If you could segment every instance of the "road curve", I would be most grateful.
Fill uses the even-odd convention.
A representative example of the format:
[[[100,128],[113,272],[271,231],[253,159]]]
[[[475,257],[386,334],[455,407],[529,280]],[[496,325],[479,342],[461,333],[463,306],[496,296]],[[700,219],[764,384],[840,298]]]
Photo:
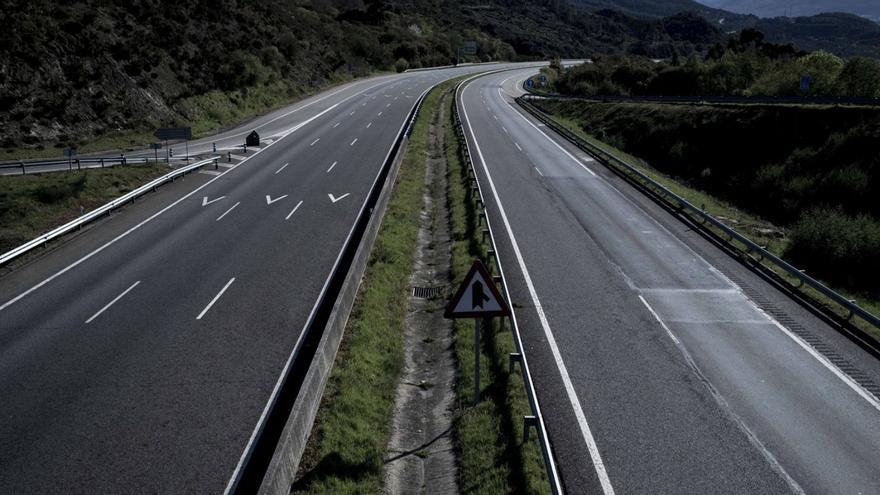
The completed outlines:
[[[880,367],[875,360],[816,318],[584,154],[520,111],[512,100],[531,70],[483,76],[464,87],[458,103],[492,223],[500,227],[498,247],[563,482],[568,493],[694,493],[814,493],[829,494],[880,493],[877,455],[880,450],[880,404],[866,386],[880,382]],[[815,336],[820,345],[810,346],[794,332],[794,327]]]
[[[223,492],[388,151],[419,94],[438,82],[465,73],[501,68],[477,66],[378,77],[338,87],[254,122],[269,142],[240,164],[188,177],[77,237],[0,278],[0,493],[219,493]],[[230,131],[220,143],[240,143],[242,136]],[[195,142],[191,149],[211,144]]]

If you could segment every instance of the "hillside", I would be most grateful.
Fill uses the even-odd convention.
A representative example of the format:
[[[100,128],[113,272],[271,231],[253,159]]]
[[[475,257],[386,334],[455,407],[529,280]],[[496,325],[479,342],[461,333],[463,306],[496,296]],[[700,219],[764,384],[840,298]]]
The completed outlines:
[[[876,21],[880,21],[880,3],[875,0],[762,0],[699,0],[702,4],[715,8],[743,14],[751,14],[761,17],[777,17],[784,16],[788,17],[807,16],[831,12],[844,12],[869,18]]]
[[[673,15],[680,12],[693,12],[712,22],[716,27],[726,32],[734,32],[749,28],[753,28],[762,31],[769,41],[777,43],[792,43],[803,49],[812,50],[826,50],[842,56],[852,56],[856,55],[880,57],[880,25],[852,14],[825,14],[815,15],[816,9],[803,11],[812,13],[808,16],[785,18],[762,18],[755,15],[745,15],[746,9],[733,12],[716,8],[728,3],[761,5],[765,7],[790,3],[795,6],[799,1],[805,5],[833,5],[838,7],[828,9],[837,12],[850,9],[863,15],[870,15],[874,12],[880,12],[880,3],[873,0],[705,0],[700,3],[694,0],[570,0],[583,11],[593,12],[609,8],[643,18],[655,18]]]
[[[583,14],[560,1],[486,0],[476,3],[454,0],[273,0],[262,2],[80,0],[69,2],[15,0],[5,10],[6,20],[0,38],[0,146],[8,149],[3,158],[14,158],[19,148],[63,147],[83,143],[95,137],[148,131],[163,125],[193,125],[196,132],[209,130],[282,104],[324,85],[377,71],[454,63],[456,49],[465,39],[478,42],[477,61],[558,56],[579,57],[626,50],[663,58],[675,51],[686,54],[720,38],[720,33],[699,17],[687,16],[656,20],[634,19],[617,13]]]

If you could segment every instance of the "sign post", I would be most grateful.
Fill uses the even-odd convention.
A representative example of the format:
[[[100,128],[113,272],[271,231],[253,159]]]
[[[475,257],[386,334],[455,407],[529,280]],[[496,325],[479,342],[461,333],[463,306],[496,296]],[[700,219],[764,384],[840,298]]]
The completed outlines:
[[[64,149],[64,155],[68,158],[68,162],[69,170],[70,172],[72,169],[72,156],[76,156],[77,150],[77,148],[71,147]]]
[[[151,148],[154,149],[155,160],[158,164],[158,150],[162,148],[162,143],[151,143]]]
[[[475,327],[474,338],[475,368],[475,383],[474,404],[479,403],[480,395],[480,345],[481,319],[499,316],[503,317],[511,315],[509,307],[493,281],[493,278],[480,260],[475,260],[470,270],[459,288],[447,306],[444,317],[449,319],[466,318],[474,318]]]

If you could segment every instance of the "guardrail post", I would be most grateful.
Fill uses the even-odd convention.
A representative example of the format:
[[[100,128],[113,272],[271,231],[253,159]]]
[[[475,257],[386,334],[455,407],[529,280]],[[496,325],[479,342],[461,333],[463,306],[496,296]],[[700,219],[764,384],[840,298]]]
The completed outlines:
[[[537,429],[538,424],[536,416],[529,415],[523,417],[523,441],[525,442],[529,440],[530,436],[530,429],[533,427]]]
[[[22,170],[22,174],[25,175],[26,175],[26,169],[25,165],[23,161],[20,161],[20,165]]]
[[[100,158],[100,164],[101,168],[104,168],[104,158]]]
[[[513,374],[515,367],[516,363],[522,363],[522,356],[519,352],[509,353],[509,374]]]
[[[215,154],[217,150],[216,143],[216,142],[213,142],[212,145],[213,151]]]
[[[232,159],[231,161],[231,151],[228,151],[227,155],[227,159],[228,163],[231,163]]]
[[[218,160],[219,159],[215,158],[213,159],[214,169],[214,170],[218,170]]]
[[[121,162],[124,167],[126,164],[126,158],[124,154],[121,154]]]
[[[78,171],[81,170],[81,163],[80,159],[76,159],[77,167]]]

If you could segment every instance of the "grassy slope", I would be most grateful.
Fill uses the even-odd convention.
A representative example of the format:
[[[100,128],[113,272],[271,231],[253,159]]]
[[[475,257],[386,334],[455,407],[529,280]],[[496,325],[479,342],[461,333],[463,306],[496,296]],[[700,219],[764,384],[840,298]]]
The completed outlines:
[[[455,346],[460,368],[457,392],[461,416],[457,430],[457,439],[460,452],[461,488],[464,493],[497,494],[506,493],[549,494],[549,487],[539,447],[533,434],[529,442],[523,442],[522,417],[531,414],[521,376],[518,369],[512,374],[508,374],[508,354],[515,351],[509,324],[499,333],[497,320],[491,326],[484,324],[481,360],[481,387],[483,400],[476,407],[472,406],[474,383],[473,320],[457,320],[455,326],[456,341]],[[453,281],[459,284],[475,258],[486,259],[487,244],[483,242],[473,190],[470,186],[466,166],[460,156],[461,146],[450,121],[447,126],[447,137],[449,168],[449,194],[451,209],[453,241]]]
[[[80,172],[41,174],[17,176],[0,176],[0,252],[4,252],[38,236],[138,187],[147,182],[168,172],[168,166],[161,164],[156,165],[119,167],[85,170]]]

